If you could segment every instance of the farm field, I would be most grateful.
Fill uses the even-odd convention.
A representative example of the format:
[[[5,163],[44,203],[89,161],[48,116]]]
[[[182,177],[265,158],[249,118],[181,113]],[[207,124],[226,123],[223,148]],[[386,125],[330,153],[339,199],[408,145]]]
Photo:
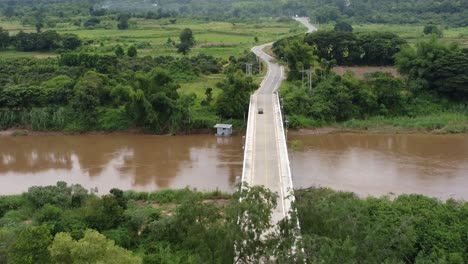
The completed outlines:
[[[54,28],[46,28],[42,30],[55,30],[59,33],[72,33],[77,35],[89,44],[82,48],[86,51],[104,54],[113,54],[116,45],[127,47],[133,45],[137,48],[140,56],[152,55],[150,56],[163,55],[180,56],[173,45],[168,43],[168,38],[178,43],[180,31],[189,27],[193,32],[196,42],[191,54],[201,53],[227,59],[231,56],[239,56],[245,51],[256,45],[255,36],[259,43],[271,42],[281,38],[302,31],[301,27],[292,20],[288,22],[279,22],[275,19],[263,19],[254,23],[207,22],[189,19],[178,19],[175,24],[171,24],[168,19],[152,20],[133,18],[129,30],[117,30],[116,21],[109,21],[98,28],[88,29],[65,23],[59,24]],[[25,32],[33,32],[35,27],[22,25],[18,22],[2,20],[0,25],[14,35],[21,30]],[[25,53],[8,50],[1,53],[3,57],[16,57],[39,56],[43,57],[52,56],[54,53]]]

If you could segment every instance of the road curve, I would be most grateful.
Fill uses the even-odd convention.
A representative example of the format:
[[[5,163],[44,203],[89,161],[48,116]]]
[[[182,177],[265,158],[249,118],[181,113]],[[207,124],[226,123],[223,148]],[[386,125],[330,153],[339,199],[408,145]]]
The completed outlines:
[[[311,24],[310,25],[309,18],[307,17],[295,17],[294,20],[295,20],[303,25],[308,29],[306,33],[310,33],[318,31],[317,30],[317,28]]]

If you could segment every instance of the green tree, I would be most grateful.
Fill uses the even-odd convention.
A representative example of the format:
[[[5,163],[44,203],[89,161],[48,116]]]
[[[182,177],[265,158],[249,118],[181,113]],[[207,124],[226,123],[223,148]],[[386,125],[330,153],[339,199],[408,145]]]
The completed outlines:
[[[81,46],[82,44],[82,42],[80,38],[75,34],[65,34],[61,36],[62,44],[63,48],[69,50],[74,50]]]
[[[229,74],[226,79],[222,82],[218,84],[219,88],[223,90],[219,96],[218,96],[216,104],[217,113],[225,118],[236,118],[240,119],[244,117],[248,110],[250,98],[251,93],[257,88],[251,77],[247,77],[240,71],[233,74]]]
[[[130,15],[128,14],[119,14],[117,17],[118,25],[117,23],[117,28],[120,30],[124,30],[128,29],[129,25],[128,24],[129,18],[130,20]]]
[[[127,51],[128,58],[129,57],[136,57],[137,55],[137,50],[134,46],[130,46]]]
[[[88,128],[92,127],[96,123],[97,119],[97,109],[100,104],[100,98],[104,98],[105,90],[105,85],[106,79],[104,76],[92,71],[89,71],[78,81],[74,88],[74,94],[71,100],[70,104],[76,115],[76,119],[83,127]]]
[[[426,35],[432,35],[434,34],[439,37],[442,37],[442,30],[437,27],[436,25],[431,24],[424,26],[423,33]]]
[[[459,52],[455,52],[446,55],[436,60],[433,65],[433,73],[431,76],[430,84],[434,86],[439,93],[446,95],[453,99],[461,101],[468,99],[468,73],[466,69],[468,69],[468,53]]]
[[[177,45],[178,51],[178,52],[183,54],[186,55],[195,44],[195,41],[192,30],[188,28],[185,28],[181,33],[179,37],[180,41],[181,42]]]
[[[348,23],[344,21],[340,21],[335,24],[334,29],[336,31],[347,32],[351,32],[353,31],[353,27]]]
[[[111,240],[107,240],[105,236],[93,230],[86,230],[84,236],[84,237],[77,241],[74,241],[68,233],[60,233],[55,236],[53,241],[49,248],[52,262],[50,263],[63,264],[100,263],[107,264],[140,264],[142,263],[141,259],[135,256],[129,251],[115,245],[115,243]]]
[[[121,57],[125,55],[124,49],[119,45],[117,45],[115,49],[115,52],[116,56]]]
[[[124,209],[120,206],[117,198],[113,195],[106,195],[101,198],[92,198],[88,200],[84,208],[84,217],[89,227],[93,228],[100,231],[115,228],[118,224],[122,222]]]
[[[8,258],[8,262],[14,264],[45,264],[50,263],[50,256],[47,248],[50,244],[52,242],[52,238],[48,229],[46,226],[35,226],[25,228],[19,235],[15,242],[11,246],[9,250]]]
[[[0,28],[0,49],[4,49],[10,45],[10,39],[9,32],[1,27]]]
[[[4,10],[4,12],[3,12],[5,16],[5,17],[10,18],[15,14],[15,11],[14,6],[10,5],[8,5]]]
[[[201,103],[201,105],[206,106],[210,105],[213,99],[213,89],[211,88],[206,88],[205,91],[205,98]]]

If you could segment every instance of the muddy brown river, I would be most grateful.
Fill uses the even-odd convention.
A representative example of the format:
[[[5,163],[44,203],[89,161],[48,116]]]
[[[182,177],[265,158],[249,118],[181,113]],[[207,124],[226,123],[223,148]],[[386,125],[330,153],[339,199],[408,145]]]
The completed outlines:
[[[336,190],[352,191],[362,196],[379,196],[389,194],[418,193],[442,199],[452,198],[468,200],[468,135],[430,135],[412,134],[408,135],[354,134],[328,134],[324,135],[291,136],[289,140],[299,140],[294,150],[290,148],[291,165],[295,187],[323,186],[332,188]]]
[[[152,191],[164,188],[183,188],[188,187],[200,190],[213,190],[217,188],[223,191],[232,191],[236,176],[242,174],[242,139],[238,137],[226,138],[218,138],[213,135],[175,136],[115,135],[81,135],[79,136],[38,136],[16,137],[0,137],[0,194],[9,194],[27,191],[28,187],[36,185],[47,185],[54,184],[58,181],[65,181],[69,183],[78,183],[87,188],[98,188],[99,193],[105,193],[114,187],[126,190]]]
[[[105,193],[115,187],[127,190],[152,191],[167,188],[195,188],[199,190],[211,190],[218,189],[229,192],[233,190],[236,176],[241,175],[243,154],[241,137],[219,138],[212,135],[171,136],[119,135],[92,135],[62,136],[52,136],[0,137],[0,194],[13,194],[25,191],[31,186],[56,184],[57,180],[80,184],[87,188],[98,188],[100,193]],[[290,147],[290,157],[295,187],[324,186],[338,190],[353,191],[362,196],[409,193],[419,193],[443,199],[450,197],[468,199],[468,135],[380,135],[358,134],[330,134],[326,135],[290,135],[289,141],[297,140],[294,148]]]

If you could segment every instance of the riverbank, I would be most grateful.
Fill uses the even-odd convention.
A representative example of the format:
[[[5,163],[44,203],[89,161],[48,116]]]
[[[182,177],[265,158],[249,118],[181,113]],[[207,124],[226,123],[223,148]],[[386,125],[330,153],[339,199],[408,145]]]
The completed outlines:
[[[172,136],[195,135],[213,135],[216,133],[215,129],[195,129],[188,131],[181,131],[174,133],[161,134],[157,134],[146,131],[142,129],[131,129],[123,131],[94,131],[76,132],[54,131],[37,131],[30,129],[11,128],[6,130],[0,130],[0,137],[7,137],[14,136],[12,137],[23,136],[53,136],[76,135],[118,135],[143,135],[166,136]],[[246,128],[242,127],[240,129],[234,130],[233,135],[239,135],[243,133]]]
[[[378,116],[365,119],[352,119],[347,121],[336,123],[321,124],[302,116],[291,116],[290,119],[293,120],[293,125],[297,130],[299,134],[320,134],[345,132],[356,133],[374,133],[399,134],[403,133],[442,134],[464,134],[468,133],[468,115],[461,112],[442,112],[421,116],[411,117],[407,116],[393,117],[384,117]],[[294,128],[289,130],[294,133]]]

